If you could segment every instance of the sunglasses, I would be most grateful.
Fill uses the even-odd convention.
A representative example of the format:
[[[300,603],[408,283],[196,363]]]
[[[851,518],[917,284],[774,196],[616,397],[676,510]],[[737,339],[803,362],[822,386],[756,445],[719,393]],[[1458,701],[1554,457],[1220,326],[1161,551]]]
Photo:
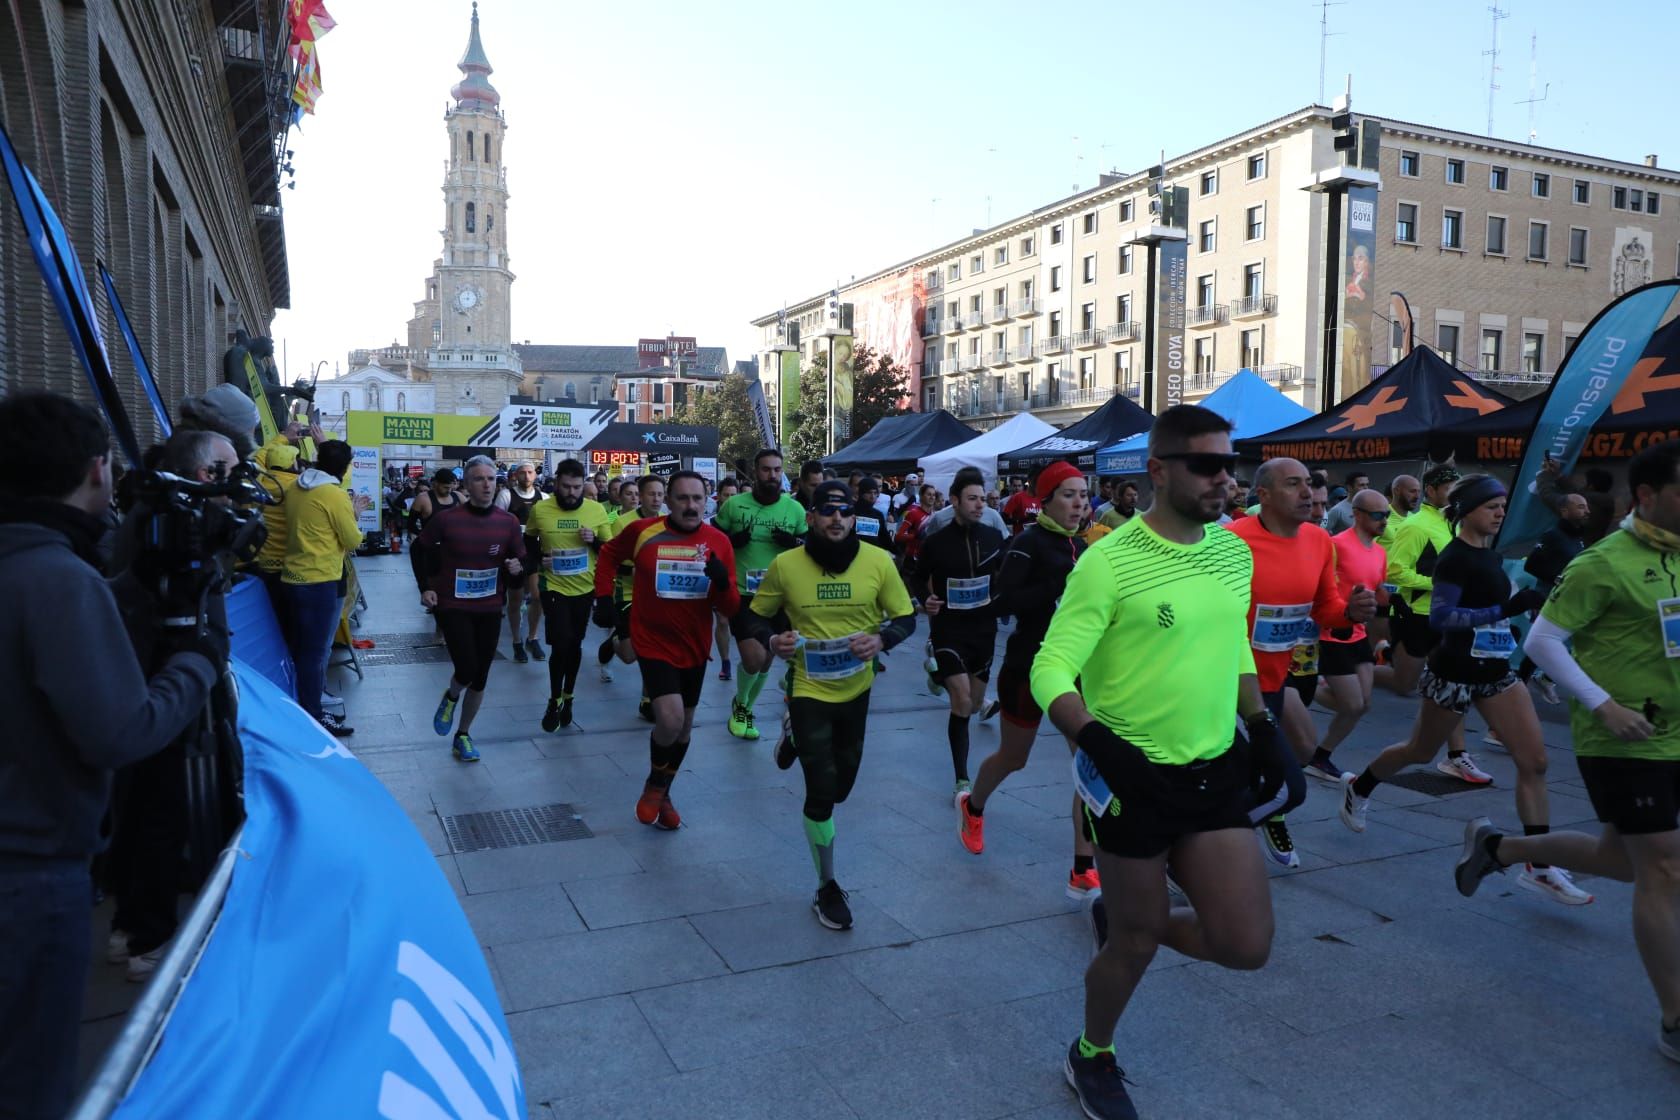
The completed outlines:
[[[1355,512],[1377,521],[1387,520],[1390,516],[1390,511],[1386,510],[1378,511],[1372,511],[1355,508]]]
[[[1214,477],[1223,472],[1228,473],[1234,471],[1240,458],[1235,453],[1178,452],[1161,454],[1154,457],[1162,460],[1182,462],[1191,473],[1204,477]]]
[[[851,513],[851,506],[834,504],[836,505],[823,505],[815,508],[815,512],[824,517],[847,516]]]

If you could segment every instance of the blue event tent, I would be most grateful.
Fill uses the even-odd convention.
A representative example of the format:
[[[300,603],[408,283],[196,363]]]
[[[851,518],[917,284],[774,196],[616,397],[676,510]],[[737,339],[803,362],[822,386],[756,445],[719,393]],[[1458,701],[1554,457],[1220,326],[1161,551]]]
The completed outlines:
[[[1230,420],[1235,425],[1232,440],[1263,435],[1298,422],[1314,415],[1312,411],[1288,398],[1250,369],[1244,367],[1199,404]],[[1148,432],[1143,432],[1102,449],[1097,453],[1096,468],[1099,476],[1143,471],[1147,455]]]

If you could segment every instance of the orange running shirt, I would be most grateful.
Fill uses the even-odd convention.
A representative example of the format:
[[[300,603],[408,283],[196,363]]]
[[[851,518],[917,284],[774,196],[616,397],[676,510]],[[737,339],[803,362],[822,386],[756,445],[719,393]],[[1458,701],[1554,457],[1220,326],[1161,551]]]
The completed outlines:
[[[1235,520],[1224,528],[1248,543],[1254,560],[1248,624],[1261,691],[1274,692],[1286,683],[1294,647],[1318,640],[1319,627],[1348,625],[1345,600],[1337,588],[1334,552],[1329,535],[1317,525],[1302,524],[1294,538],[1278,537],[1265,528],[1260,515]]]
[[[1386,579],[1386,550],[1380,545],[1374,543],[1368,548],[1359,540],[1357,529],[1349,528],[1331,538],[1334,549],[1338,593],[1345,599],[1354,586],[1359,586],[1376,592]],[[1365,624],[1354,624],[1351,629],[1325,627],[1321,629],[1320,640],[1335,642],[1356,642],[1367,636]]]

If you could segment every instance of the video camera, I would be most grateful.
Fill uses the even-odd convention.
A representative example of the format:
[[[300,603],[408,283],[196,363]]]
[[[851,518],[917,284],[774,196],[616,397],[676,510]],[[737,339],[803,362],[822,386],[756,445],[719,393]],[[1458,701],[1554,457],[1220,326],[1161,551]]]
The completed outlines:
[[[266,529],[256,507],[275,501],[257,482],[258,467],[243,461],[223,478],[200,482],[157,469],[141,476],[134,487],[135,513],[144,517],[135,537],[137,548],[132,570],[156,598],[165,627],[199,627],[206,593],[227,589],[234,564],[252,561],[266,540]]]

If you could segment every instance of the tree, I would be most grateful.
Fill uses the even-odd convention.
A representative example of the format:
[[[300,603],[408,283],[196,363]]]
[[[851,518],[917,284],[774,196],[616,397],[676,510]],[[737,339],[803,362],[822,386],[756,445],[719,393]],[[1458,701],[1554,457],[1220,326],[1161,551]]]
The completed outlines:
[[[859,343],[853,351],[854,387],[852,442],[864,435],[882,418],[904,413],[903,401],[907,394],[907,374],[889,355]],[[789,462],[800,462],[821,457],[826,453],[829,434],[827,402],[827,354],[821,352],[802,370],[800,382],[800,401],[789,422],[791,435],[783,440]]]
[[[749,396],[749,384],[744,376],[731,372],[715,386],[695,395],[695,386],[689,386],[690,401],[656,422],[716,427],[719,431],[719,458],[725,473],[734,474],[736,461],[744,460],[749,463],[764,441],[757,422],[755,408]]]

